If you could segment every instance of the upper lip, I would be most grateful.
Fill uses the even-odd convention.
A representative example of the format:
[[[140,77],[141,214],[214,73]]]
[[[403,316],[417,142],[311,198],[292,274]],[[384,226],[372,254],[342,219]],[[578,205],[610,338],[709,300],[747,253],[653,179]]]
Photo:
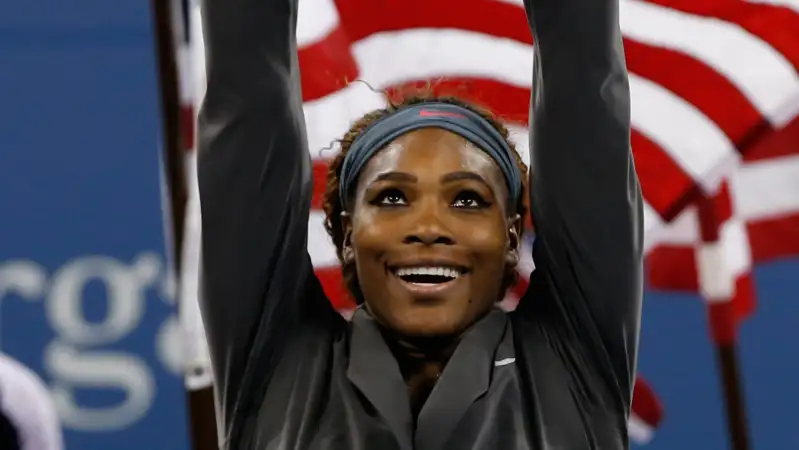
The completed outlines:
[[[401,268],[426,267],[444,267],[458,270],[463,273],[468,272],[468,267],[460,263],[451,260],[438,258],[434,259],[419,259],[407,260],[399,262],[393,262],[386,265],[390,270],[395,271]]]

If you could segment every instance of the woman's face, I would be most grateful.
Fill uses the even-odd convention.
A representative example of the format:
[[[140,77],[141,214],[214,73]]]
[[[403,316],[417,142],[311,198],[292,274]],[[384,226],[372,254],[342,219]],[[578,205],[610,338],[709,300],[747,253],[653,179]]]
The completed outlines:
[[[515,212],[507,211],[508,193],[501,170],[488,155],[460,136],[441,129],[431,128],[414,131],[400,137],[372,158],[359,177],[352,216],[345,217],[345,228],[354,258],[361,289],[370,312],[383,325],[406,336],[427,337],[459,334],[485,314],[502,295],[501,289],[505,268],[518,262],[519,220]]]

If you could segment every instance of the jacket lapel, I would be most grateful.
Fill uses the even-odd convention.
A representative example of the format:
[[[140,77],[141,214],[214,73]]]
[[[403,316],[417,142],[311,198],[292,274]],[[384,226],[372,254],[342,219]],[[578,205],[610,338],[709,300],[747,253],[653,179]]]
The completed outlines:
[[[411,449],[412,422],[408,392],[395,358],[386,344],[374,319],[362,308],[358,308],[354,314],[351,321],[352,331],[350,350],[350,357],[347,375],[349,379],[374,407],[390,428],[396,437],[402,449]]]
[[[507,316],[502,310],[495,309],[472,327],[462,339],[449,361],[421,411],[418,418],[415,439],[415,450],[437,450],[443,448],[458,423],[473,403],[487,392],[489,387],[494,364],[494,354],[507,328]]]

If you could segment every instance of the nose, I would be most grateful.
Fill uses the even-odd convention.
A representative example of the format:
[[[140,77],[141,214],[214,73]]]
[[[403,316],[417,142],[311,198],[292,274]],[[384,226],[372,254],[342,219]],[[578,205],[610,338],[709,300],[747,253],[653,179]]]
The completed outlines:
[[[440,218],[438,212],[433,210],[435,208],[426,208],[415,218],[413,227],[404,238],[402,243],[409,244],[421,244],[429,246],[434,244],[453,245],[455,242],[453,235]]]

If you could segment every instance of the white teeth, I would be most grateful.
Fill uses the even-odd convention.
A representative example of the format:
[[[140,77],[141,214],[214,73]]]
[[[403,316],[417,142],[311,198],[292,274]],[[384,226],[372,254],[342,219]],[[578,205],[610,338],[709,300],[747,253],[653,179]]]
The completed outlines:
[[[454,279],[462,274],[456,269],[445,267],[406,267],[397,269],[397,276],[401,277],[414,275],[418,275],[441,276]]]

